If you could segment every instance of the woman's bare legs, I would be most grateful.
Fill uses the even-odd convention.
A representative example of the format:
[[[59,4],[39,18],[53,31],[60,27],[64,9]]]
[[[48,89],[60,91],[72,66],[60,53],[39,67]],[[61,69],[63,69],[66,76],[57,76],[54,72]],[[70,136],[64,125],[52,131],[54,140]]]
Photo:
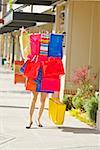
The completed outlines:
[[[40,120],[45,106],[45,102],[47,94],[48,93],[41,93],[41,104],[38,116],[38,124],[41,128],[42,126],[42,125]]]
[[[57,91],[56,91],[52,94],[52,98],[59,99],[60,95],[61,94]]]
[[[25,128],[30,128],[32,124],[33,123],[32,118],[34,112],[35,106],[35,104],[37,100],[38,92],[32,92],[33,94],[33,98],[30,105],[29,110],[29,125]]]

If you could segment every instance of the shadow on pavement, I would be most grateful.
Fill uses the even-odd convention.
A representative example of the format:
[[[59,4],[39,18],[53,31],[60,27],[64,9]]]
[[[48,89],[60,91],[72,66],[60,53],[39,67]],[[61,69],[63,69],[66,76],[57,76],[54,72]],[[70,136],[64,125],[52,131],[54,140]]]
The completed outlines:
[[[36,126],[38,127],[33,127],[29,129],[45,129],[43,130],[48,129],[58,129],[62,131],[63,132],[73,132],[75,134],[100,134],[100,132],[95,129],[83,128],[78,128],[74,127],[76,128],[71,127],[67,127],[55,126],[46,126],[40,127]]]
[[[62,132],[72,132],[76,134],[79,134],[77,133],[82,134],[100,134],[100,132],[95,129],[97,128],[93,129],[85,128],[80,128],[66,127],[59,127],[57,128],[62,129]]]
[[[0,90],[0,93],[7,93],[20,94],[30,94],[30,92],[24,91],[12,90],[7,90],[9,91],[5,90]]]

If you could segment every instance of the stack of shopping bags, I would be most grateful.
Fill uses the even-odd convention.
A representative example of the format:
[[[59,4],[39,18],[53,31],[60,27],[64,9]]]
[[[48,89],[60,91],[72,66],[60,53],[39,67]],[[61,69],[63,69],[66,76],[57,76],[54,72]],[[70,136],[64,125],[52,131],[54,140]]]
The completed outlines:
[[[26,82],[25,84],[26,90],[40,92],[54,93],[55,91],[59,92],[60,90],[60,80],[62,75],[64,75],[64,69],[62,61],[63,53],[62,47],[63,39],[63,35],[61,34],[45,34],[35,33],[33,34],[28,35],[27,41],[28,40],[30,40],[30,52],[29,53],[29,48],[27,48],[27,46],[29,47],[26,42],[23,42],[24,38],[23,39],[21,35],[20,41],[21,45],[25,44],[23,45],[25,46],[21,46],[22,55],[25,60],[24,64],[21,66],[20,70],[26,78]],[[49,115],[52,119],[55,124],[62,124],[64,119],[63,120],[65,110],[65,106],[60,103],[55,103],[55,101],[50,100],[49,105]],[[57,119],[62,121],[57,121],[54,117],[52,112],[52,108],[55,109],[55,115],[57,112],[56,110],[59,110],[60,116],[61,117]],[[26,37],[26,32],[25,35]],[[25,47],[26,44],[26,48]],[[62,120],[61,118],[62,116]]]
[[[29,84],[29,82],[33,82],[34,86],[35,86],[34,91],[40,92],[44,91],[43,92],[53,93],[55,91],[60,91],[60,78],[63,74],[64,76],[64,70],[62,60],[63,55],[62,50],[63,35],[57,34],[42,34],[38,33],[30,34],[30,38],[28,33],[28,37],[26,38],[26,32],[25,34],[25,38],[22,37],[22,34],[20,40],[21,46],[24,43],[24,46],[22,46],[21,47],[22,54],[25,61],[24,65],[22,66],[20,70],[24,73],[23,74],[27,79],[26,85],[26,89],[31,90],[31,89],[27,88],[27,84]],[[30,53],[29,52],[29,48],[27,49],[27,44],[29,41],[27,43],[26,40],[30,40]],[[22,43],[22,38],[23,40],[25,39],[25,42],[23,42]],[[26,52],[26,49],[28,50]],[[35,81],[36,84],[34,84]],[[24,37],[24,32],[23,35]],[[27,53],[27,58],[26,56]],[[25,47],[26,44],[26,48]],[[29,44],[28,46],[29,47]]]

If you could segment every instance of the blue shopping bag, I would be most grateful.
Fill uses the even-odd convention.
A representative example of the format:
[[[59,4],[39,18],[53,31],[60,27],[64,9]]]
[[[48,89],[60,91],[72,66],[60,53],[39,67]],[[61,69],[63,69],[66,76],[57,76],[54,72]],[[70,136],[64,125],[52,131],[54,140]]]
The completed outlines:
[[[60,34],[51,34],[50,39],[49,47],[49,51],[48,55],[50,58],[50,56],[62,58],[63,56],[63,45],[62,47],[64,35]]]

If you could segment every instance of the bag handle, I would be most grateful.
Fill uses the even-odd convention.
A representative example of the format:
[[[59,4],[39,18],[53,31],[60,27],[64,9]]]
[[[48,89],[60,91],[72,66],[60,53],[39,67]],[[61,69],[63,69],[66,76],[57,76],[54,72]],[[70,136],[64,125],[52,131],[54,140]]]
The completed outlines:
[[[38,62],[39,55],[35,55],[35,57],[34,55],[31,61],[32,62],[33,61]]]

